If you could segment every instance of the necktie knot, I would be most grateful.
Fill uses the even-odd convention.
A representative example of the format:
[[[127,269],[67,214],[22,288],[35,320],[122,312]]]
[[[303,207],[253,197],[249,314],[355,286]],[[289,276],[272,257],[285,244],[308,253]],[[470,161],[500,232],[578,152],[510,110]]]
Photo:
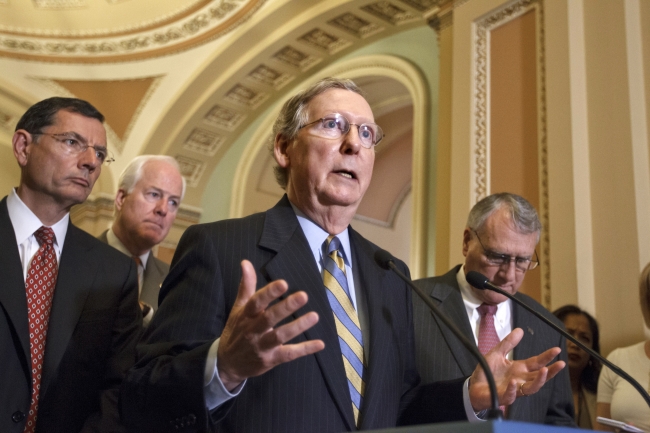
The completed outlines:
[[[331,255],[331,253],[340,251],[341,245],[341,243],[338,237],[333,235],[329,235],[327,239],[328,244],[327,249],[328,255]]]
[[[41,226],[34,234],[35,237],[40,245],[47,244],[52,245],[55,239],[55,235],[51,227]]]
[[[138,267],[140,267],[142,266],[142,262],[139,256],[132,256],[133,261],[134,260]]]
[[[478,313],[479,312],[480,316],[484,316],[488,315],[489,316],[493,316],[496,312],[498,307],[495,305],[491,305],[484,303],[477,308]]]

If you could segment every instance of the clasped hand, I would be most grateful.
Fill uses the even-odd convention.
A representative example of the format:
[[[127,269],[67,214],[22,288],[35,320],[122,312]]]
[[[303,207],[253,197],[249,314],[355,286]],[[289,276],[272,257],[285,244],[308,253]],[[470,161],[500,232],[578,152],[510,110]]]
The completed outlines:
[[[237,296],[220,338],[217,354],[218,373],[226,389],[232,390],[247,378],[260,375],[280,364],[320,351],[325,347],[321,340],[314,340],[293,344],[284,344],[318,323],[318,313],[310,312],[288,323],[275,327],[280,322],[304,306],[308,300],[307,294],[301,291],[293,294],[271,306],[268,306],[288,290],[288,284],[283,280],[273,281],[258,291],[255,291],[257,280],[255,270],[249,261],[242,260],[242,276]]]

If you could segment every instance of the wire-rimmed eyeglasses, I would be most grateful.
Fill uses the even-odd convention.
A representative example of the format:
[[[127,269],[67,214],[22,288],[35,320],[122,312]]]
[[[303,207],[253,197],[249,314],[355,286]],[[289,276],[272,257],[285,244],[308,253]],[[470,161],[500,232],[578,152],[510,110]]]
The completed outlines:
[[[85,152],[88,148],[92,148],[98,161],[102,164],[108,165],[115,160],[112,154],[103,146],[92,145],[88,145],[86,139],[80,135],[74,132],[64,133],[48,133],[41,132],[37,133],[31,133],[32,136],[44,135],[52,138],[59,143],[62,144],[67,154],[72,155],[77,155]]]
[[[384,135],[383,131],[380,126],[374,123],[368,123],[356,124],[352,123],[344,116],[338,113],[332,113],[304,125],[298,129],[302,129],[313,125],[317,125],[312,128],[312,132],[321,137],[329,139],[338,139],[349,132],[351,125],[357,126],[360,141],[363,147],[370,148],[378,144],[383,139]]]
[[[484,251],[484,255],[488,264],[492,266],[500,266],[509,265],[510,262],[514,261],[516,270],[520,272],[526,272],[527,270],[531,270],[537,267],[539,263],[539,259],[535,248],[535,259],[519,257],[513,257],[509,255],[498,253],[485,247],[482,243],[478,234],[475,230],[472,230],[474,233]]]

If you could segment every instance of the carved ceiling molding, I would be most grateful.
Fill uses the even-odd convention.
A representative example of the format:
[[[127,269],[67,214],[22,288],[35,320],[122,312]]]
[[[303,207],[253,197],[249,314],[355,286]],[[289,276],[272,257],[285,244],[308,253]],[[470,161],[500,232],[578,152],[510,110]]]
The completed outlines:
[[[216,90],[184,130],[164,152],[172,155],[185,156],[194,162],[185,165],[188,186],[202,188],[208,180],[201,175],[209,176],[220,159],[246,126],[245,119],[255,119],[268,105],[283,95],[283,89],[286,85],[312,71],[316,65],[329,64],[339,56],[358,48],[369,42],[417,25],[426,25],[427,17],[438,11],[438,4],[449,0],[393,0],[370,3],[352,2],[356,5],[339,14],[312,20],[312,25],[296,32],[294,38],[284,38],[278,47],[267,49],[267,56],[258,56],[253,63],[247,65],[240,70],[235,81]],[[150,153],[156,150],[147,149]]]
[[[540,241],[540,247],[542,304],[549,308],[551,304],[550,273],[550,229],[548,182],[547,115],[546,110],[544,9],[542,0],[515,0],[493,11],[475,23],[474,48],[475,61],[474,68],[474,166],[474,203],[490,194],[489,153],[489,63],[490,59],[489,44],[489,32],[494,29],[532,10],[536,11],[537,44],[537,56],[538,100],[537,104],[538,124],[539,185],[540,201],[539,215],[544,228]]]
[[[133,114],[129,123],[121,139],[110,126],[110,123],[106,122],[104,124],[109,142],[118,155],[122,154],[126,142],[139,116],[149,100],[162,80],[163,76],[157,76],[154,80],[141,100]],[[32,76],[28,76],[27,78],[40,84],[48,88],[57,96],[74,98],[78,97],[56,82],[56,79]]]
[[[0,30],[0,55],[17,58],[59,62],[97,63],[136,60],[164,55],[185,50],[212,40],[230,32],[247,20],[267,0],[215,0],[187,16],[175,21],[127,35],[99,37],[95,36],[79,35],[56,37],[17,34]]]

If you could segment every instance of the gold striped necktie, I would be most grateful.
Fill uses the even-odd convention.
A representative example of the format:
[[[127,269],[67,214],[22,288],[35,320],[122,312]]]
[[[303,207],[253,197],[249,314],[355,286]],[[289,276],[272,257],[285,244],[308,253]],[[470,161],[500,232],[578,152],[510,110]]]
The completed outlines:
[[[365,383],[362,378],[366,366],[363,349],[363,340],[358,316],[350,297],[347,281],[344,260],[340,240],[335,236],[330,235],[327,239],[327,254],[324,258],[324,268],[323,276],[328,298],[333,311],[344,365],[349,387],[356,426],[359,427],[360,421],[360,411],[365,390]]]

